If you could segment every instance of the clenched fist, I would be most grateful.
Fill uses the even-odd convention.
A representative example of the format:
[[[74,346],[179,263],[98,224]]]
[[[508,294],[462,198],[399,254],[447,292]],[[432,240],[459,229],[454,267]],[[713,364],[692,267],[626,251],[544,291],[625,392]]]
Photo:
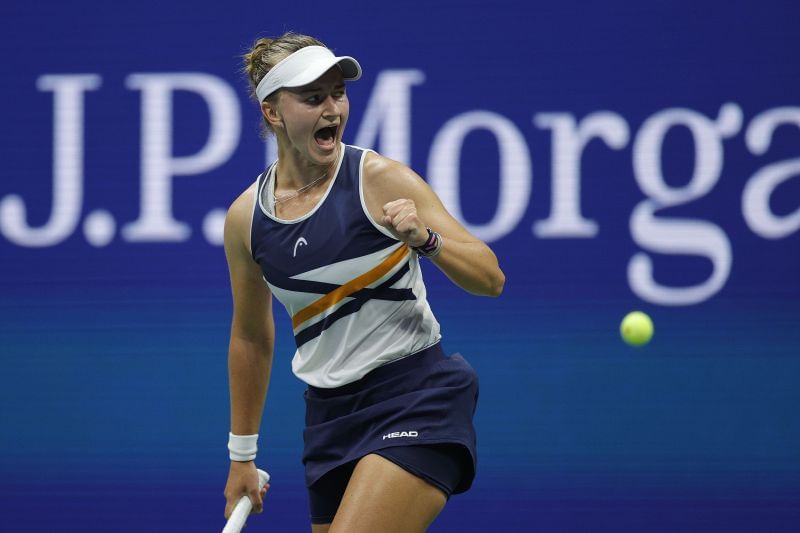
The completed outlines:
[[[428,238],[427,226],[419,219],[414,201],[410,199],[399,199],[388,203],[383,206],[383,218],[382,223],[400,239],[412,247],[418,247],[424,245]]]

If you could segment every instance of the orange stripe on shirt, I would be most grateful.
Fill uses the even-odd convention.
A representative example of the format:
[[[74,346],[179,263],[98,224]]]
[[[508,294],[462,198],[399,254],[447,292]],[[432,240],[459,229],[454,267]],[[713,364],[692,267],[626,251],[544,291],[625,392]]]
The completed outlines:
[[[408,254],[408,245],[403,244],[376,267],[342,285],[296,313],[292,318],[293,328],[297,327],[305,321],[335,305],[343,299],[377,281],[403,260]]]

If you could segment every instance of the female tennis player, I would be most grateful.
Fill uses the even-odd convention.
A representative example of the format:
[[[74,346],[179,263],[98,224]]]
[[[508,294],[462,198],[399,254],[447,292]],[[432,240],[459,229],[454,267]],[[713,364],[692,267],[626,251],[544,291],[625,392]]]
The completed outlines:
[[[477,375],[460,355],[445,355],[440,345],[440,327],[428,304],[419,264],[420,256],[433,262],[458,286],[473,294],[499,296],[505,281],[494,253],[451,216],[427,184],[408,167],[367,150],[341,143],[350,110],[345,82],[361,77],[361,65],[350,56],[338,57],[313,37],[289,33],[275,39],[259,39],[245,56],[245,68],[267,129],[277,138],[278,158],[230,207],[226,220],[224,238],[234,302],[229,352],[229,371],[231,402],[230,470],[226,488],[226,518],[243,494],[249,495],[260,513],[264,491],[259,492],[255,463],[258,432],[270,375],[274,335],[271,296],[275,295],[291,316],[297,350],[292,362],[293,373],[307,384],[303,456],[313,532],[423,532],[441,511],[450,495],[468,490],[474,477],[476,453],[472,420],[478,395]]]

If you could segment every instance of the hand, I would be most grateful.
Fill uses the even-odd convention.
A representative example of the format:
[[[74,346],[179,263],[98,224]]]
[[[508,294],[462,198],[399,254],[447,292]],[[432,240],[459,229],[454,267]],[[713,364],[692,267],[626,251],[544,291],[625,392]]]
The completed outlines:
[[[388,203],[383,206],[383,215],[382,223],[400,239],[412,247],[418,247],[423,245],[427,242],[428,234],[426,225],[419,219],[414,201],[410,199],[399,199]]]
[[[224,512],[226,520],[229,518],[234,508],[243,495],[248,495],[252,501],[253,505],[251,513],[256,514],[261,513],[263,509],[263,499],[269,487],[268,483],[263,489],[259,490],[259,482],[257,470],[253,461],[243,462],[231,461],[228,479],[224,492],[226,500],[225,512]]]

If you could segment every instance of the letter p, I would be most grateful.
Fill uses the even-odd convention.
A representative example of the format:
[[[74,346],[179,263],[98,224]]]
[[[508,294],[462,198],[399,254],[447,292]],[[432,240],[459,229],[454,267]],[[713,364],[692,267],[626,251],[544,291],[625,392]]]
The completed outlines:
[[[178,175],[192,175],[207,172],[225,162],[233,152],[238,143],[240,132],[240,109],[235,93],[227,83],[218,77],[203,73],[142,73],[130,75],[125,82],[128,88],[141,91],[141,193],[139,218],[122,229],[123,237],[129,241],[182,241],[188,239],[192,229],[186,224],[175,220],[172,214],[172,177]],[[194,154],[186,156],[174,156],[172,151],[173,135],[172,96],[178,90],[194,92],[204,99],[209,108],[209,136],[203,148]]]

